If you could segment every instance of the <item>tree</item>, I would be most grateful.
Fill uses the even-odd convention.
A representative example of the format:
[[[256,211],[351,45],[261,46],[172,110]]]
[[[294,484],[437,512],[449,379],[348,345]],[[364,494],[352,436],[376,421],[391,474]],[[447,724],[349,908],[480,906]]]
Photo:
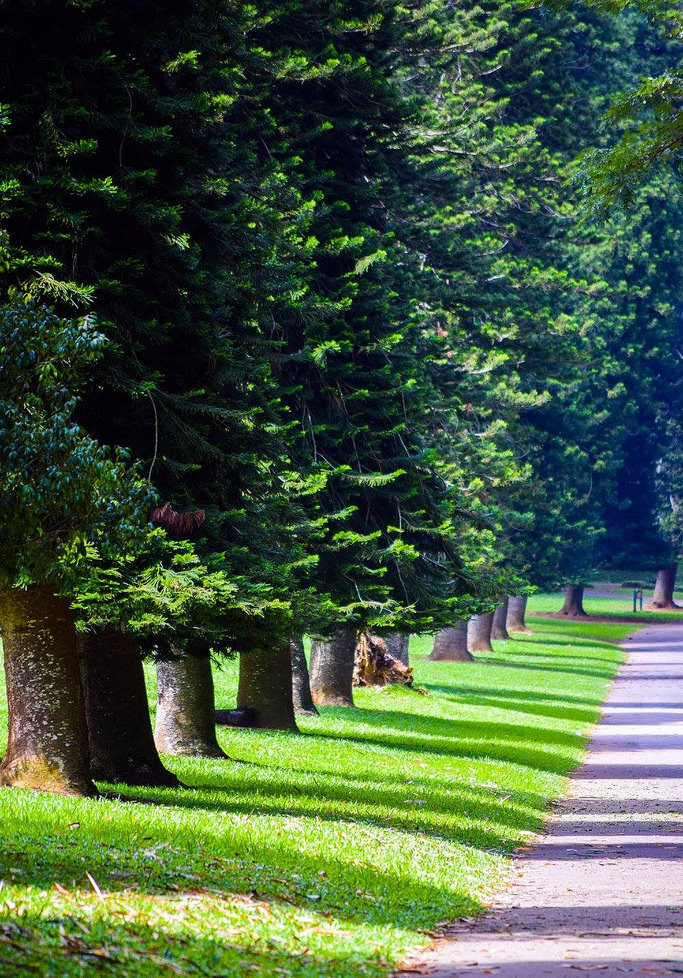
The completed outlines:
[[[651,33],[656,32],[658,52],[664,55],[659,64],[653,64],[651,41],[640,63],[631,60],[632,71],[621,90],[613,95],[611,106],[605,116],[605,124],[611,134],[607,144],[592,148],[583,155],[581,171],[586,204],[593,213],[602,214],[611,210],[614,205],[630,208],[636,200],[639,189],[648,181],[654,172],[669,168],[680,177],[680,152],[683,141],[683,113],[681,109],[682,78],[680,68],[681,11],[673,4],[662,4],[653,0],[611,0],[594,5],[617,14],[630,8],[636,10],[650,21]],[[639,22],[631,16],[632,38],[643,26],[643,17]],[[638,44],[636,52],[643,54]]]
[[[293,471],[287,455],[292,419],[282,416],[277,369],[281,351],[272,326],[303,288],[301,266],[309,261],[306,229],[310,207],[291,187],[265,142],[274,125],[261,93],[268,53],[251,40],[253,9],[204,0],[197,4],[75,2],[67,8],[50,0],[38,8],[11,0],[4,4],[0,37],[7,54],[2,70],[4,181],[1,212],[12,239],[3,283],[16,294],[47,296],[62,309],[97,307],[100,329],[110,339],[105,357],[84,394],[78,417],[93,436],[108,444],[124,446],[144,464],[163,501],[172,501],[178,510],[206,510],[206,553],[220,553],[226,574],[239,584],[233,603],[225,607],[223,625],[231,630],[231,651],[262,651],[278,646],[309,619],[293,622],[308,517],[296,498],[308,488],[305,470]],[[309,590],[305,604],[313,615],[314,596]]]
[[[315,201],[309,229],[315,243],[303,305],[281,323],[285,352],[280,377],[293,416],[302,418],[301,435],[294,456],[298,469],[324,471],[327,485],[319,500],[328,525],[316,543],[318,588],[330,595],[335,607],[319,632],[327,639],[340,632],[338,640],[314,643],[311,679],[315,690],[322,675],[337,677],[328,696],[350,705],[355,631],[368,628],[375,632],[430,630],[453,619],[458,596],[477,588],[464,569],[454,518],[465,524],[467,516],[436,467],[436,457],[427,435],[433,389],[427,369],[414,275],[420,258],[400,241],[395,216],[406,177],[403,163],[415,118],[413,106],[395,79],[405,35],[397,3],[374,0],[332,10],[325,3],[283,3],[264,11],[260,36],[268,46],[276,39],[270,111],[277,124],[268,146],[277,159],[297,159],[295,178],[301,197]],[[320,660],[338,656],[345,650],[345,665]]]
[[[4,515],[0,554],[0,620],[2,624],[10,726],[8,749],[0,767],[1,783],[66,793],[95,794],[90,776],[88,739],[79,671],[76,630],[68,598],[87,568],[87,540],[106,550],[128,546],[142,536],[152,496],[148,484],[127,469],[124,460],[97,443],[74,421],[77,394],[85,373],[102,353],[104,341],[91,318],[64,320],[43,306],[12,304],[0,309],[0,507]]]

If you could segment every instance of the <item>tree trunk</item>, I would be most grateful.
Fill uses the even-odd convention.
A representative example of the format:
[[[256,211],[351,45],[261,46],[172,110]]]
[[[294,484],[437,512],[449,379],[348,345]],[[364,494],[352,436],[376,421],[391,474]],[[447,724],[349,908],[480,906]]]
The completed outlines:
[[[566,588],[565,595],[565,600],[562,608],[560,614],[570,617],[588,617],[583,607],[584,585],[571,585]]]
[[[292,661],[289,641],[272,651],[256,650],[240,654],[239,681],[237,707],[252,709],[255,715],[251,726],[256,728],[293,731],[297,731],[293,702]]]
[[[80,663],[89,736],[91,773],[95,779],[113,783],[159,787],[165,786],[174,787],[181,784],[176,776],[164,768],[156,749],[149,712],[143,668],[138,644],[132,635],[107,628],[86,634],[82,639]]]
[[[172,659],[157,662],[157,713],[155,735],[156,746],[159,752],[175,755],[199,757],[226,757],[216,740],[215,721],[214,688],[209,656],[180,656]]]
[[[77,637],[68,601],[54,596],[49,587],[35,586],[25,591],[10,589],[0,591],[0,626],[2,630],[9,716],[9,739],[6,753],[0,765],[0,785],[28,788],[62,794],[93,796],[98,793],[90,777],[88,736],[79,669]]]
[[[312,643],[311,666],[311,693],[315,705],[353,707],[352,687],[355,661],[356,633],[355,628],[344,628],[332,635],[329,640],[316,640]]]
[[[390,655],[405,666],[409,666],[409,635],[397,632],[386,635],[382,637],[384,642]]]
[[[493,648],[491,644],[491,637],[494,614],[494,611],[489,613],[473,616],[470,620],[467,627],[467,635],[468,647],[471,652],[494,652]]]
[[[500,605],[496,609],[493,616],[491,638],[497,640],[509,640],[510,637],[508,633],[506,624],[507,620],[509,599],[505,597]]]
[[[510,596],[508,600],[508,609],[507,614],[506,627],[509,632],[513,632],[530,633],[531,631],[527,626],[525,622],[526,607],[528,599],[526,595],[524,596]]]
[[[676,605],[673,598],[678,565],[674,563],[668,567],[658,570],[654,593],[652,600],[648,607],[653,610],[674,609],[681,607]]]
[[[432,650],[428,658],[433,661],[472,662],[473,658],[467,647],[467,621],[460,621],[454,627],[444,629],[436,634]]]
[[[311,693],[309,672],[305,654],[302,637],[298,636],[290,639],[292,674],[293,700],[295,714],[317,716],[318,712],[313,701]]]

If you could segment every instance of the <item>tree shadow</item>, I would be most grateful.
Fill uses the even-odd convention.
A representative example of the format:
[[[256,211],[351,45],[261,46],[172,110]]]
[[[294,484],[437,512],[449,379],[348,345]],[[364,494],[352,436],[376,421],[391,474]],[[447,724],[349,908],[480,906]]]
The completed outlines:
[[[621,819],[616,815],[608,821],[601,821],[589,822],[581,820],[562,819],[553,824],[552,831],[553,837],[581,836],[594,838],[598,840],[604,836],[663,836],[677,834],[683,836],[683,821],[670,819],[652,820]]]
[[[559,646],[565,648],[583,647],[588,648],[610,650],[614,653],[615,648],[618,648],[618,644],[598,639],[584,640],[568,633],[564,632],[556,638],[552,638],[548,635],[539,635],[526,639],[521,643],[524,647],[520,649],[506,649],[504,654],[511,656],[542,656],[546,658],[552,658],[552,654],[539,652],[529,649],[528,646]],[[614,662],[613,655],[611,657],[595,655],[590,655],[591,661],[599,661]],[[566,658],[581,659],[580,656],[562,656],[563,660]]]
[[[476,687],[464,686],[460,688],[427,684],[425,688],[443,693],[449,700],[469,705],[491,706],[500,709],[507,709],[517,712],[527,713],[534,716],[544,716],[552,719],[569,720],[586,723],[594,723],[600,716],[600,700],[596,697],[594,706],[574,707],[561,705],[561,701],[566,698],[549,693],[546,697],[542,694],[528,694],[512,690],[493,695],[489,690],[481,690]],[[481,691],[489,695],[480,695]],[[585,702],[590,702],[588,697]]]
[[[436,914],[452,917],[479,912],[481,906],[444,875],[441,883],[419,877],[408,868],[397,864],[394,870],[371,864],[372,854],[353,860],[346,851],[322,845],[313,853],[305,851],[301,837],[280,836],[273,843],[252,832],[247,838],[234,832],[234,822],[202,828],[201,838],[195,837],[190,826],[170,839],[161,834],[153,836],[149,825],[141,842],[126,845],[122,835],[123,821],[105,825],[96,844],[83,845],[79,839],[45,838],[45,847],[31,851],[7,838],[0,856],[0,874],[11,883],[46,889],[76,889],[93,897],[93,879],[106,902],[109,895],[166,897],[176,903],[185,893],[229,900],[240,894],[285,910],[292,906],[311,913],[319,910],[338,919],[360,924],[414,928],[431,926]],[[27,821],[26,829],[41,838],[40,826]]]
[[[374,711],[357,708],[354,712],[354,720],[374,729],[366,733],[363,729],[354,729],[353,735],[341,734],[345,740],[360,743],[370,743],[406,752],[418,751],[427,753],[516,763],[548,773],[565,775],[576,767],[576,751],[583,739],[580,735],[552,729],[485,721],[478,722],[466,720],[441,720],[393,711]],[[317,736],[337,739],[338,735],[320,731]],[[545,744],[555,748],[546,750]]]
[[[368,779],[357,778],[348,786],[327,786],[322,794],[318,785],[265,784],[261,782],[251,787],[249,801],[239,797],[239,791],[244,792],[244,779],[235,777],[233,784],[197,786],[189,792],[167,801],[154,797],[154,804],[173,809],[184,809],[249,815],[253,813],[294,817],[330,823],[355,823],[359,825],[380,826],[404,833],[418,833],[423,837],[458,843],[487,851],[510,852],[519,844],[515,831],[539,830],[543,824],[544,805],[538,800],[534,809],[510,805],[509,796],[491,795],[484,800],[464,789],[438,793],[430,788],[428,795],[411,785],[393,791],[384,784],[379,789]],[[119,800],[144,803],[147,799],[131,787]],[[214,800],[202,797],[202,791],[233,796]],[[438,822],[455,817],[462,819],[457,824]]]
[[[584,766],[577,774],[577,779],[584,780],[602,779],[615,781],[626,780],[646,781],[663,779],[683,781],[683,764],[655,764],[590,763]]]
[[[293,967],[300,978],[319,978],[323,974],[343,974],[349,978],[366,978],[369,966],[377,967],[380,952],[369,947],[360,948],[348,943],[344,948],[338,937],[334,947],[326,946],[319,938],[314,949],[303,943],[295,949],[278,949],[275,940],[268,941],[256,934],[242,934],[240,940],[230,936],[232,927],[204,927],[202,934],[180,923],[173,928],[127,920],[125,924],[104,912],[87,916],[64,915],[49,917],[33,913],[23,916],[20,923],[10,919],[0,924],[4,938],[0,946],[0,973],[6,978],[32,975],[70,976],[90,968],[97,968],[98,973],[135,978],[143,974],[184,975],[190,978],[222,978],[252,974],[279,976],[292,974]],[[321,916],[318,929],[335,932]],[[262,906],[254,899],[254,916],[259,917]]]
[[[447,685],[430,683],[424,683],[426,689],[440,692],[468,703],[470,693],[480,693],[503,700],[511,699],[545,703],[550,699],[554,702],[565,703],[573,707],[585,704],[586,709],[590,703],[593,712],[598,712],[605,698],[601,695],[589,695],[573,696],[556,690],[550,691],[535,692],[530,690],[518,690],[505,687],[499,693],[487,686],[477,686],[457,681],[459,683]]]
[[[554,665],[551,657],[541,665],[522,662],[513,662],[509,661],[501,662],[497,660],[486,660],[496,665],[511,669],[522,670],[532,670],[538,672],[550,672],[559,674],[592,677],[604,679],[609,679],[613,678],[615,672],[614,668],[594,669],[587,668],[565,667],[562,665]]]

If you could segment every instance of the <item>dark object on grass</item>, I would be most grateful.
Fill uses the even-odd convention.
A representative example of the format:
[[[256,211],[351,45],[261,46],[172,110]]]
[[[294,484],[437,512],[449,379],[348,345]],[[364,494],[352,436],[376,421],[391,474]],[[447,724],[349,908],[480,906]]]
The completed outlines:
[[[257,714],[256,710],[248,707],[237,707],[233,709],[215,709],[215,723],[221,725],[246,728],[254,726]]]

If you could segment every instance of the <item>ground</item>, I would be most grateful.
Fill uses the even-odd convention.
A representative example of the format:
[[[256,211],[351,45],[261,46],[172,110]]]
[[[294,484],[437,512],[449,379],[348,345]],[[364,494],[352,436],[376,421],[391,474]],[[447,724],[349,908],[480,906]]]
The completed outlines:
[[[566,978],[576,971],[602,978],[669,976],[683,974],[683,908],[680,867],[683,854],[683,803],[679,789],[683,772],[683,703],[680,692],[683,675],[683,625],[679,622],[651,625],[625,640],[628,658],[611,687],[600,722],[594,730],[587,758],[571,778],[566,796],[557,803],[542,835],[516,854],[511,884],[485,915],[455,924],[427,951],[415,955],[404,978],[418,971],[434,978]]]
[[[301,719],[302,735],[230,730],[220,734],[231,761],[168,760],[189,790],[118,789],[121,796],[82,801],[9,790],[0,791],[3,843],[0,860],[0,974],[80,975],[94,967],[121,976],[195,975],[338,976],[380,975],[421,944],[445,921],[478,912],[504,882],[511,852],[541,826],[549,802],[560,794],[584,750],[584,735],[597,718],[606,689],[623,657],[616,645],[632,628],[627,624],[531,620],[536,633],[498,646],[495,654],[466,665],[426,662],[429,640],[413,640],[411,652],[419,690],[358,690],[358,710],[327,709],[319,719]],[[219,706],[234,702],[235,670],[230,664],[217,675]]]

